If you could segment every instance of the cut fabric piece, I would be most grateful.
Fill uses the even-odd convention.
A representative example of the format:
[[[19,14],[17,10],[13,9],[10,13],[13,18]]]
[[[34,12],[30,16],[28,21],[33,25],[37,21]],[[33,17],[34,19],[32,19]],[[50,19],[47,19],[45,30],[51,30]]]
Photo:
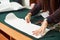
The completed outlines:
[[[27,33],[27,34],[36,38],[41,38],[43,36],[41,34],[37,36],[33,35],[32,31],[33,31],[40,28],[40,26],[30,23],[32,22],[28,23],[23,19],[16,17],[13,13],[9,13],[9,15],[8,13],[4,21],[8,24],[17,29],[25,33]],[[49,31],[50,31],[50,29],[46,29],[44,35]]]

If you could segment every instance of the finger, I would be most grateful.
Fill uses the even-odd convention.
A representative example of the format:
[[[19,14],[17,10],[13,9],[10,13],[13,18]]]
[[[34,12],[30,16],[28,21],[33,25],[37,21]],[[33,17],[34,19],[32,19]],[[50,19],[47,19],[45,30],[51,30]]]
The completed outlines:
[[[37,36],[41,33],[39,31],[33,31],[33,35]]]
[[[35,35],[37,36],[41,33],[38,32],[36,32]]]
[[[42,31],[41,33],[42,37],[44,35],[44,31]]]
[[[31,22],[29,21],[31,20],[27,19],[27,23]]]
[[[27,18],[25,18],[25,21],[28,23],[31,21]]]
[[[33,35],[37,36],[37,31],[33,31]]]
[[[33,35],[35,35],[35,31],[32,31]]]

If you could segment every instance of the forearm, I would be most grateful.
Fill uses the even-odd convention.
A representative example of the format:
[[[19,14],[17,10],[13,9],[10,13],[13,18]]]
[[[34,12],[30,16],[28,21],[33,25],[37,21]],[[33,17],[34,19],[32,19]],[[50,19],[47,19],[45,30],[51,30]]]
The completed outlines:
[[[48,24],[53,24],[51,23],[55,24],[59,22],[60,22],[60,8],[58,8],[54,13],[47,17],[47,20]]]
[[[37,6],[39,5],[35,5],[30,11],[31,14],[32,12],[32,16],[38,14],[36,13],[40,13],[39,12],[41,9],[42,8]]]
[[[32,12],[32,15],[36,15],[42,8],[42,6],[40,0],[38,0],[38,1],[30,11],[31,14]]]
[[[45,29],[45,27],[46,29],[48,24],[47,19],[44,19],[43,23],[42,23],[41,27]]]

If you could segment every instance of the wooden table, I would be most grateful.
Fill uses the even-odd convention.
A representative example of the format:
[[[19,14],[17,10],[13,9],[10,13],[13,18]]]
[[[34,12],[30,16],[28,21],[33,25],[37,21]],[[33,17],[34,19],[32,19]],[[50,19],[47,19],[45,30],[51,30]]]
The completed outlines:
[[[32,39],[26,36],[19,32],[18,32],[15,30],[11,28],[10,28],[2,23],[0,21],[0,30],[1,30],[5,33],[10,36],[10,39],[8,40],[32,40]],[[1,34],[0,33],[0,35],[1,35]]]

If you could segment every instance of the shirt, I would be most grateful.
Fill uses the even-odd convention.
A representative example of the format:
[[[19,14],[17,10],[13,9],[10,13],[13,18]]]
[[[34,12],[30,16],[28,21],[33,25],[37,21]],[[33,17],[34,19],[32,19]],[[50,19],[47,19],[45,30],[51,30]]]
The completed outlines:
[[[44,5],[47,8],[47,10],[49,10],[50,13],[50,16],[47,17],[47,22],[50,24],[50,23],[58,23],[60,21],[60,0],[39,0],[37,2],[35,5],[30,11],[32,13],[32,16],[37,14],[41,9],[44,9]],[[44,3],[46,3],[46,5]],[[52,4],[54,4],[52,5]],[[53,8],[55,8],[53,9]],[[54,5],[54,6],[53,6]],[[47,6],[47,7],[46,6]],[[54,12],[53,12],[54,11]]]

